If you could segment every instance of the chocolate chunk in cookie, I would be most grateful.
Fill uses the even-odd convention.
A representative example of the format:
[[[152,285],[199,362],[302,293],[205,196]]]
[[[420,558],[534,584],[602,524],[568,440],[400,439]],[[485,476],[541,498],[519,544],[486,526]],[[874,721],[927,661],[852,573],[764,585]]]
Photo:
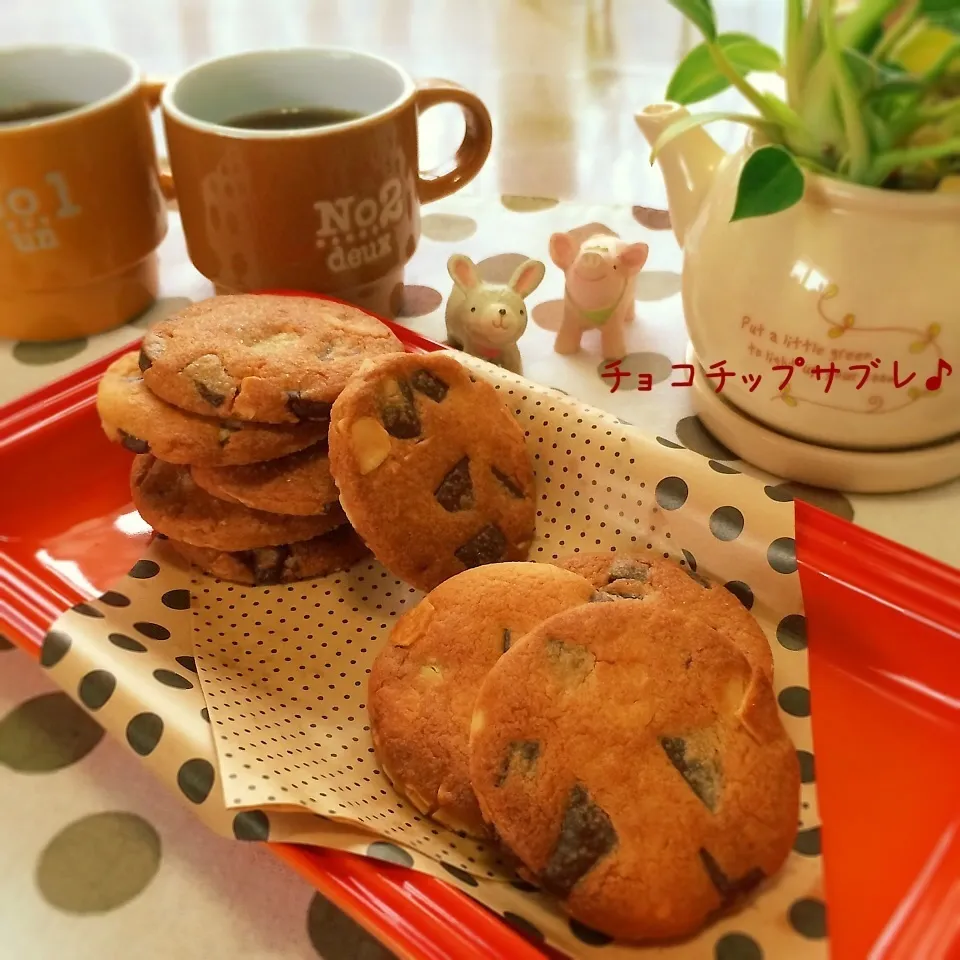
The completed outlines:
[[[291,296],[245,294],[216,297],[194,304],[154,325],[145,336],[140,354],[142,372],[150,389],[169,403],[189,412],[267,423],[327,420],[329,406],[366,358],[402,352],[402,345],[384,323],[356,308],[318,298]]]
[[[562,905],[576,920],[613,937],[628,940],[666,939],[691,935],[746,893],[764,876],[773,876],[787,859],[796,836],[800,781],[795,749],[782,725],[771,683],[708,618],[696,617],[658,597],[578,605],[546,619],[495,662],[475,698],[469,746],[471,780],[483,816],[524,867],[524,875],[561,898]],[[523,744],[536,744],[535,761],[524,763],[525,755]]]
[[[398,790],[420,810],[452,828],[481,838],[490,836],[480,813],[469,778],[467,749],[474,697],[489,669],[507,650],[522,644],[524,635],[546,617],[587,601],[592,589],[584,579],[551,565],[521,562],[481,566],[446,580],[399,620],[372,668],[368,701],[374,742],[380,763]],[[506,746],[497,772],[500,777],[534,775],[540,746],[534,740],[518,740]]]
[[[536,511],[533,468],[522,429],[491,385],[474,381],[453,357],[443,354],[386,356],[363,366],[333,405],[329,443],[331,471],[338,485],[342,507],[380,561],[399,577],[425,591],[461,571],[489,563],[524,559],[533,537]]]
[[[105,433],[112,440],[137,454],[153,453],[160,459],[170,463],[212,466],[247,464],[275,459],[304,449],[325,439],[327,430],[326,422],[277,425],[246,424],[188,413],[161,400],[146,387],[140,371],[143,359],[141,351],[139,365],[137,353],[125,354],[109,366],[98,384],[97,407]]]

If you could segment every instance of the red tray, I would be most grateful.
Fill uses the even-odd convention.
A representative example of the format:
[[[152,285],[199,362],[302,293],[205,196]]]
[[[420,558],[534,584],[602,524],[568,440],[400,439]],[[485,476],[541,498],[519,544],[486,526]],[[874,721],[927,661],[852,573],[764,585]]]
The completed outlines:
[[[960,757],[960,573],[811,507],[797,503],[797,552],[808,624],[814,733],[832,956],[854,960],[951,960],[960,956],[960,766],[948,758]],[[132,344],[0,410],[0,474],[5,480],[0,506],[0,629],[34,655],[51,623],[71,605],[100,594],[135,562],[146,542],[114,523],[129,510],[129,453],[104,441],[93,401],[102,370]],[[441,881],[409,870],[342,852],[272,843],[273,851],[398,955],[419,960],[534,960],[545,955],[485,908]],[[391,323],[409,350],[435,350],[438,345]]]

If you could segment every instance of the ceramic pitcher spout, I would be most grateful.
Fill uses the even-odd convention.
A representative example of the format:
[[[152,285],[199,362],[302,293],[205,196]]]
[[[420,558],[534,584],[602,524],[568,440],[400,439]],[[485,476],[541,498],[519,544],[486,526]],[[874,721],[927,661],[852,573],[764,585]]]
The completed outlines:
[[[686,236],[695,219],[711,186],[717,169],[726,154],[702,128],[696,127],[686,131],[664,146],[658,155],[658,160],[665,182],[673,232],[679,244],[683,247]],[[684,107],[670,103],[650,105],[634,115],[637,125],[652,147],[665,129],[689,115]]]

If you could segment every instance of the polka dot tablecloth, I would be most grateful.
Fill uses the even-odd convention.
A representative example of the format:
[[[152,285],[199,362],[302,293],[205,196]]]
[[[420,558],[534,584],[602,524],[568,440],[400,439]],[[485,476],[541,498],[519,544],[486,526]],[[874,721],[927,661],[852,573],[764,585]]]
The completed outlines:
[[[7,815],[0,843],[9,853],[2,910],[16,910],[18,923],[3,925],[25,939],[18,956],[28,956],[32,936],[44,935],[45,955],[101,956],[117,943],[137,943],[137,956],[314,956],[376,957],[384,952],[341,915],[277,865],[255,844],[236,844],[232,838],[255,840],[271,835],[322,841],[323,823],[294,803],[269,813],[227,810],[216,778],[221,759],[214,754],[189,626],[165,637],[169,617],[190,617],[183,601],[193,588],[186,575],[167,585],[167,605],[144,574],[164,558],[151,555],[128,582],[130,595],[140,586],[162,610],[155,619],[131,621],[102,639],[111,667],[68,645],[67,633],[50,635],[44,654],[46,665],[71,700],[15,653],[0,649],[0,776]],[[549,263],[545,281],[530,299],[533,322],[521,343],[527,378],[606,410],[697,466],[657,479],[649,501],[666,513],[692,510],[690,476],[712,476],[716,482],[746,482],[740,473],[760,477],[757,502],[788,517],[790,500],[798,496],[952,562],[959,547],[938,536],[937,514],[956,510],[959,485],[909,496],[847,497],[766,476],[738,461],[693,417],[685,391],[669,388],[670,366],[683,361],[685,342],[678,291],[680,259],[662,210],[583,207],[530,197],[458,198],[435,204],[424,214],[422,243],[408,269],[401,322],[434,339],[443,339],[443,302],[450,288],[444,263],[452,251],[470,254],[487,278],[505,278],[527,255],[547,260],[546,241],[552,231],[596,222],[651,245],[650,260],[637,285],[637,321],[628,332],[628,355],[621,365],[634,382],[614,392],[594,343],[574,358],[560,358],[551,349],[563,279]],[[157,305],[129,326],[97,337],[57,344],[0,343],[0,403],[54,380],[135,338],[151,322],[213,291],[189,264],[176,215],[161,251],[162,293]],[[782,930],[816,956],[825,955],[826,918],[818,881],[803,880],[777,914]],[[799,744],[805,807],[792,863],[802,865],[820,856],[820,833],[816,815],[813,756],[807,743]],[[700,512],[702,534],[710,544],[738,544],[750,507],[731,501]],[[762,939],[734,921],[718,930],[713,953],[722,960],[762,957]],[[487,901],[527,936],[557,938],[555,923],[519,910],[509,886]],[[805,650],[804,622],[797,607],[768,623],[778,659]],[[768,578],[794,581],[788,519],[784,533],[764,547]],[[804,681],[779,689],[780,706],[789,723],[805,727],[811,704]],[[415,862],[409,848],[356,832],[353,848],[386,859]],[[475,893],[469,861],[436,863],[416,853],[416,863]],[[123,659],[149,662],[155,708],[131,696],[127,680],[144,667],[122,667]],[[163,716],[173,697],[190,704],[192,718],[184,736],[170,737]],[[749,608],[765,593],[748,574],[726,576],[728,588]],[[121,619],[129,593],[119,588],[89,608]],[[573,925],[567,935],[584,949],[598,949],[604,938]],[[131,753],[163,778],[186,806],[182,809],[132,760]],[[702,549],[685,542],[687,562],[703,562]],[[123,746],[103,737],[99,721],[118,734]],[[650,377],[650,391],[636,390],[638,374]],[[336,845],[344,846],[344,826],[336,827]],[[182,755],[184,741],[196,745],[191,756]],[[199,814],[207,830],[184,810]]]

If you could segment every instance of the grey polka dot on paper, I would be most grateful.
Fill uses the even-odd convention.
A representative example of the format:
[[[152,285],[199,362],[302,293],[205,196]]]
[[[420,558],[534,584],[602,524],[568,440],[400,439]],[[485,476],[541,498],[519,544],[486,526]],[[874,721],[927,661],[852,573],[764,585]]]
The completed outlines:
[[[801,776],[802,783],[811,783],[815,781],[815,762],[814,755],[808,751],[804,750],[798,750],[797,753]]]
[[[671,228],[671,219],[669,211],[661,208],[656,208],[640,205],[634,205],[632,208],[632,214],[637,223],[648,229],[655,230],[667,230]]]
[[[731,932],[723,935],[717,940],[714,946],[714,960],[764,960],[764,953],[759,944],[748,934],[740,932]]]
[[[763,490],[768,498],[781,502],[788,502],[796,500],[802,500],[845,519],[849,521],[853,521],[855,513],[854,506],[844,494],[831,490],[812,486],[796,482],[787,482],[774,485],[766,485]]]
[[[190,680],[175,672],[163,668],[152,671],[154,678],[164,685],[176,689],[193,689],[193,684]]]
[[[234,818],[232,826],[233,832],[236,839],[251,842],[266,842],[269,837],[269,819],[263,811],[257,810],[239,812]]]
[[[84,351],[88,344],[88,337],[57,341],[21,341],[15,344],[12,351],[13,358],[23,364],[31,366],[40,366],[56,364],[71,359]]]
[[[749,585],[741,581],[730,581],[724,584],[725,589],[735,596],[747,611],[751,609],[755,600],[753,592]]]
[[[510,911],[505,911],[502,916],[504,921],[529,941],[535,944],[541,944],[545,942],[545,937],[542,931],[531,921],[517,914]]]
[[[154,561],[145,559],[141,559],[134,565],[128,573],[129,576],[136,579],[148,579],[157,575],[160,571],[159,565]]]
[[[196,674],[198,671],[195,659],[193,656],[185,655],[175,657],[177,663],[182,667]]]
[[[678,439],[683,446],[707,458],[720,461],[737,459],[736,455],[722,444],[708,432],[697,416],[689,416],[682,419],[677,423],[676,430]]]
[[[82,703],[91,710],[98,710],[108,702],[116,688],[116,677],[107,670],[98,669],[89,672],[81,679],[78,689],[78,696]]]
[[[210,722],[209,710],[205,707],[201,711],[201,716],[204,721],[209,724]]]
[[[317,892],[310,902],[307,914],[307,934],[316,954],[323,960],[393,960],[394,955],[377,941],[353,920]]]
[[[62,769],[84,758],[97,746],[104,734],[102,727],[61,690],[31,698],[20,703],[0,719],[0,764],[16,772],[29,774],[46,773]]]
[[[73,611],[87,617],[95,619],[100,619],[104,618],[104,613],[87,603],[80,603],[72,607]]]
[[[797,686],[790,686],[781,691],[778,697],[779,706],[788,714],[795,717],[802,718],[810,716],[810,692],[808,688]]]
[[[743,531],[744,525],[744,518],[742,512],[733,506],[721,506],[714,510],[709,519],[709,528],[716,539],[723,541],[731,541],[737,539]]]
[[[170,631],[161,625],[150,622],[142,621],[132,624],[135,630],[147,638],[158,641],[166,641],[170,636]]]
[[[682,549],[681,553],[685,562],[687,567],[693,572],[697,572],[697,563],[696,559],[692,553],[686,549]]]
[[[165,592],[160,599],[164,606],[174,610],[186,610],[190,608],[191,598],[190,590],[185,589],[176,589]]]
[[[148,756],[156,747],[161,739],[164,727],[162,719],[156,714],[149,712],[145,712],[136,715],[128,723],[126,729],[126,739],[131,748],[140,756]]]
[[[570,919],[569,924],[570,930],[577,939],[586,944],[593,946],[605,946],[613,942],[613,938],[605,934],[586,925],[575,919]]]
[[[564,305],[562,300],[555,299],[540,302],[533,306],[530,312],[530,317],[537,326],[550,332],[557,332],[561,328],[564,311]]]
[[[120,608],[126,607],[130,605],[130,599],[125,595],[116,591],[107,591],[98,598],[99,602],[111,607]]]
[[[409,867],[414,866],[414,859],[409,852],[394,844],[382,841],[377,841],[367,846],[366,855],[373,858]]]
[[[820,825],[812,828],[799,831],[795,839],[794,845],[794,849],[798,854],[808,857],[815,857],[820,856],[822,851],[821,842],[821,830]]]
[[[71,637],[63,631],[53,630],[46,634],[41,648],[40,659],[41,666],[48,668],[55,666],[65,657],[71,646],[72,642]]]
[[[671,476],[660,480],[655,489],[655,500],[661,508],[667,510],[676,510],[683,506],[688,496],[688,487],[685,481],[679,477]]]
[[[140,894],[155,876],[161,861],[161,842],[156,830],[143,818],[128,812],[102,812],[85,817],[70,824],[54,836],[42,853],[36,871],[36,883],[43,898],[52,906],[67,913],[85,915],[102,913],[120,907]]]
[[[725,475],[738,475],[742,472],[724,463],[712,459],[708,461],[708,466],[717,473]]]
[[[771,568],[778,573],[786,575],[796,572],[797,568],[797,563],[795,549],[795,540],[791,537],[781,537],[773,541],[767,549],[767,559]]]
[[[789,910],[788,916],[790,924],[796,932],[808,939],[824,939],[827,935],[827,924],[826,907],[822,900],[811,898],[804,898],[793,903]]]
[[[209,761],[203,758],[194,758],[184,762],[180,767],[177,774],[177,782],[181,791],[188,800],[195,804],[202,804],[210,794],[215,778],[214,768]]]
[[[15,648],[13,643],[4,635],[0,633],[0,651],[4,651],[11,650]]]
[[[145,652],[148,648],[138,640],[122,633],[115,632],[108,634],[108,639],[111,643],[119,648],[132,652]]]
[[[776,633],[778,641],[785,649],[796,651],[805,649],[807,645],[807,633],[806,618],[801,614],[790,614],[783,617],[778,623]]]
[[[476,878],[466,871],[447,862],[441,861],[440,866],[447,872],[462,883],[476,888],[479,884]]]

